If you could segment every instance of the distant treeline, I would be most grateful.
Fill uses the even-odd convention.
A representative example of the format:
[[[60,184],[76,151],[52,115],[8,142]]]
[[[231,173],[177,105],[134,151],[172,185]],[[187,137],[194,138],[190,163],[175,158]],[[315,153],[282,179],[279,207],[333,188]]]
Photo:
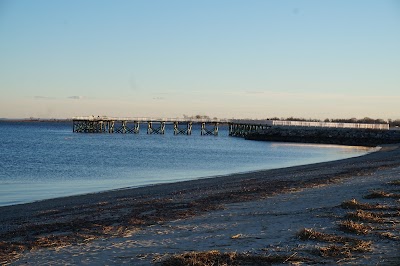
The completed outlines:
[[[206,115],[191,115],[193,116],[185,115],[185,114],[183,115],[184,119],[202,119],[209,120],[212,119],[208,116]],[[213,119],[217,120],[219,118],[215,117]]]

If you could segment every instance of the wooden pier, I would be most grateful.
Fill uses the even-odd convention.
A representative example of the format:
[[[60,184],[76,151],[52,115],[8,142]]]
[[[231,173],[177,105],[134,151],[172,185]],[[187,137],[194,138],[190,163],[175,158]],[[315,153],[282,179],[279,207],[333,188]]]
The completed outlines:
[[[238,123],[229,123],[229,136],[240,137],[246,137],[249,133],[253,133],[260,132],[266,130],[271,126],[266,124],[262,124]]]
[[[169,124],[173,125],[173,135],[191,135],[194,123],[200,125],[200,135],[205,136],[218,136],[219,130],[219,125],[224,124],[229,125],[229,136],[238,137],[245,137],[250,134],[255,133],[262,133],[272,127],[283,128],[336,128],[368,129],[379,130],[389,130],[388,124],[372,124],[340,123],[311,122],[293,121],[278,121],[274,120],[252,121],[248,121],[244,122],[239,120],[203,119],[158,118],[120,118],[98,117],[91,116],[87,117],[73,117],[73,132],[80,133],[111,133],[134,134],[139,134],[141,123],[147,130],[147,134],[155,134],[164,135],[166,132],[166,125]]]
[[[159,118],[119,118],[97,117],[73,117],[73,133],[111,133],[134,134],[139,134],[141,124],[147,126],[147,134],[157,134],[164,135],[166,131],[166,124],[173,124],[173,135],[191,135],[192,133],[193,124],[197,124],[201,125],[200,135],[205,136],[217,136],[219,131],[219,125],[222,123],[228,123],[228,120],[220,120],[212,119],[214,120],[199,119]]]

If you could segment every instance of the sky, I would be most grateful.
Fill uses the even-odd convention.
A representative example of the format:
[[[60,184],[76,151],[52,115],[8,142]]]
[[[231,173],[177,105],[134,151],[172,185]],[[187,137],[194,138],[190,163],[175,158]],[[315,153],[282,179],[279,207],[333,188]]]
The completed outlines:
[[[266,118],[273,117],[334,118],[360,118],[367,117],[400,120],[400,1],[374,0],[297,1],[215,0],[188,1],[182,0],[105,1],[97,0],[0,0],[0,118],[70,118],[75,116],[100,115],[115,117],[160,117],[171,118],[198,114],[221,118]]]

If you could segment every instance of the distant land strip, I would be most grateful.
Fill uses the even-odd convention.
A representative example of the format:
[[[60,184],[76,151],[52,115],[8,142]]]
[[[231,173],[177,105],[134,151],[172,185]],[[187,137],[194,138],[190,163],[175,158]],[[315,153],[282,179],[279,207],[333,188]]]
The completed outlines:
[[[400,130],[382,130],[362,129],[340,128],[318,128],[296,127],[272,127],[260,132],[248,133],[244,138],[249,140],[266,141],[292,142],[301,143],[329,144],[355,146],[364,146],[373,147],[384,144],[391,144],[400,143]]]

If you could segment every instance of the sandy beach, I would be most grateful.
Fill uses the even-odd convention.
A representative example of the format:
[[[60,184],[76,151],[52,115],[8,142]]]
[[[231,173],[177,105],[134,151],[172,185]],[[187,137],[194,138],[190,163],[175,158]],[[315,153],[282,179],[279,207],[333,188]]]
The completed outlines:
[[[396,265],[400,264],[400,195],[400,149],[394,144],[363,156],[330,162],[202,179],[191,181],[61,198],[14,206],[0,207],[0,263],[6,265],[118,265],[122,264],[139,265],[184,265],[191,260],[202,265],[216,263],[232,265],[263,265],[288,263],[297,264],[333,264]]]

